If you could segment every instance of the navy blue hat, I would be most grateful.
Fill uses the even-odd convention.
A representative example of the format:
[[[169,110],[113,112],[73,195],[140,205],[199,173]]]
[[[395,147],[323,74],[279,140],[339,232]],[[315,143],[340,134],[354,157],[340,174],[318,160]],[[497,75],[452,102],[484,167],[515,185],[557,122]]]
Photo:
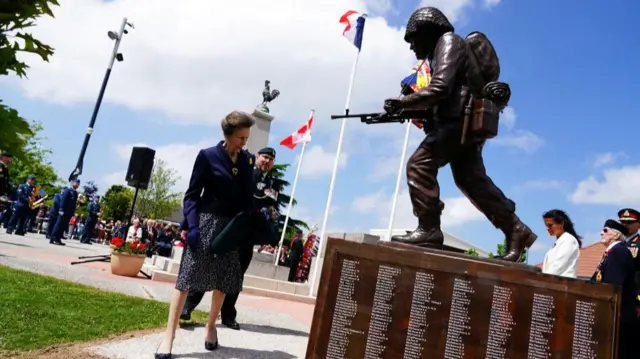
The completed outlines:
[[[612,219],[608,219],[605,223],[603,227],[608,228],[619,231],[620,232],[625,236],[629,235],[628,234],[628,230],[626,226],[619,222]]]
[[[33,175],[30,175],[26,178],[29,180],[34,180],[37,178]]]
[[[80,183],[80,180],[76,178],[77,179],[74,179],[70,182],[75,183]]]
[[[276,156],[276,152],[273,148],[269,147],[266,147],[258,151],[258,154],[264,154],[269,155],[275,158]]]

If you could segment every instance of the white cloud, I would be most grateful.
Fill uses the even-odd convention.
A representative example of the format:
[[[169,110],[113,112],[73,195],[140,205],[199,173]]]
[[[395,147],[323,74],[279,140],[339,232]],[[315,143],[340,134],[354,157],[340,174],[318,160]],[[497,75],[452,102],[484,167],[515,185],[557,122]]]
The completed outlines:
[[[512,107],[506,107],[503,112],[500,116],[500,123],[504,125],[507,129],[509,131],[511,131],[514,127],[515,126],[517,117],[515,111]]]
[[[300,176],[305,177],[316,177],[331,174],[333,169],[336,155],[335,153],[327,152],[320,145],[316,145],[305,150],[305,152],[300,171]],[[338,166],[338,170],[346,167],[349,155],[343,151],[341,152]],[[295,160],[296,166],[299,160],[299,154]]]
[[[501,0],[484,0],[484,4],[485,6],[491,8],[489,7],[494,7],[500,4],[501,2]]]
[[[633,166],[628,166],[604,171],[601,181],[593,175],[578,183],[574,191],[569,197],[570,201],[577,204],[601,204],[625,206],[635,206],[640,205],[640,183],[637,179],[640,175],[640,164]]]
[[[485,219],[484,215],[476,209],[466,197],[454,197],[450,198],[444,198],[445,208],[442,215],[442,225],[443,229],[451,228],[475,221]],[[370,194],[358,197],[352,202],[352,209],[357,212],[372,215],[378,217],[378,225],[384,228],[388,226],[389,217],[392,203],[392,195],[388,194],[381,190]],[[408,229],[416,227],[417,221],[413,213],[408,191],[402,189],[399,194],[396,210],[394,217],[394,228]]]
[[[121,144],[115,143],[110,146],[112,152],[121,160],[122,168],[127,168],[133,146],[151,147],[156,151],[155,158],[164,160],[168,167],[175,169],[177,173],[180,177],[174,189],[176,191],[183,192],[187,189],[195,158],[199,150],[212,146],[214,144],[207,141],[203,141],[192,144],[176,143],[162,146],[149,146],[143,143],[129,144]],[[104,185],[108,187],[112,184],[125,184],[124,180],[126,172],[127,171],[119,171],[105,175],[102,181]]]
[[[596,168],[613,165],[618,160],[626,157],[626,155],[620,152],[616,153],[610,152],[601,153],[594,156],[590,161],[592,166]]]
[[[524,130],[515,130],[509,133],[500,135],[491,141],[493,144],[504,147],[509,147],[523,151],[529,154],[535,153],[539,149],[545,144],[544,140],[530,131]]]
[[[42,18],[33,30],[34,35],[57,50],[48,63],[29,57],[29,81],[10,81],[30,97],[59,104],[72,105],[82,102],[94,102],[113,43],[106,35],[107,30],[116,30],[123,16],[127,16],[136,26],[123,40],[120,48],[125,60],[115,65],[104,101],[138,110],[157,110],[169,116],[172,121],[185,124],[194,123],[215,124],[222,115],[234,109],[250,109],[260,103],[263,81],[268,78],[282,94],[270,107],[277,120],[296,122],[307,114],[310,108],[318,109],[318,118],[342,109],[355,50],[341,35],[343,29],[337,19],[349,8],[372,14],[367,21],[357,77],[350,108],[368,111],[373,106],[381,107],[382,100],[390,95],[415,60],[403,39],[404,29],[391,27],[380,15],[392,10],[390,0],[311,0],[307,1],[275,0],[243,0],[233,1],[183,0],[178,7],[173,0],[141,1],[137,0],[61,0],[61,6],[55,9],[56,19]],[[435,0],[422,3],[438,6],[455,21],[460,18],[462,10],[481,0]],[[321,131],[335,127],[327,122],[316,128]]]

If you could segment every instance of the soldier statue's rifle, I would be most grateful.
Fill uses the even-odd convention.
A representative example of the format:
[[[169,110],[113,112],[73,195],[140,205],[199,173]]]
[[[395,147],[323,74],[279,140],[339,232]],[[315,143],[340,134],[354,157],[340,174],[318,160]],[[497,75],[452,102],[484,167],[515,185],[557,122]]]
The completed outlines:
[[[418,122],[426,127],[433,112],[429,109],[403,109],[393,113],[378,113],[331,115],[331,119],[359,118],[362,123],[369,124],[400,123],[404,123],[408,121]]]

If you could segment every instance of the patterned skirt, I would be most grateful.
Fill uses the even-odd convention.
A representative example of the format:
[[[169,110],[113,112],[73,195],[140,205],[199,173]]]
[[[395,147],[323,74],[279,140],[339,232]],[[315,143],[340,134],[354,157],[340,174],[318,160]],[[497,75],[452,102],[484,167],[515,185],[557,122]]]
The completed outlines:
[[[221,217],[208,213],[200,213],[199,218],[200,241],[196,250],[192,250],[190,246],[185,246],[183,253],[175,288],[182,291],[205,292],[217,290],[227,294],[240,292],[242,288],[243,276],[237,250],[219,255],[210,252],[210,243],[224,228],[231,218]]]

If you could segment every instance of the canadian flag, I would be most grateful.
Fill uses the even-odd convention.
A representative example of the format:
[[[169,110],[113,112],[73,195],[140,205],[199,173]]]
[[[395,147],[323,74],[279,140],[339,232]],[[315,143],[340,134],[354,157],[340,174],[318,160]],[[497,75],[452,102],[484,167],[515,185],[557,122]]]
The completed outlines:
[[[309,142],[311,139],[311,131],[314,118],[314,112],[312,111],[308,120],[305,125],[301,127],[295,132],[283,139],[280,144],[293,150],[300,143],[305,142]]]

